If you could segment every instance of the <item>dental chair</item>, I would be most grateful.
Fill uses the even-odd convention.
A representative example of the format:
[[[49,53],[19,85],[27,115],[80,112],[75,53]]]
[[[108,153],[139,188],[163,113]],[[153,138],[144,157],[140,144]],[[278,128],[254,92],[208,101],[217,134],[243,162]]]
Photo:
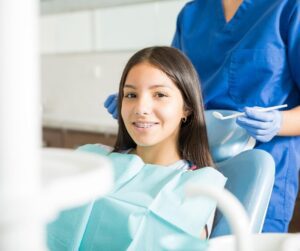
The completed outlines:
[[[235,195],[242,204],[248,214],[250,221],[250,228],[253,233],[260,233],[263,225],[272,190],[274,182],[275,172],[275,164],[271,155],[263,150],[252,149],[255,144],[255,140],[247,134],[245,130],[240,127],[236,124],[235,119],[223,120],[216,119],[212,114],[213,110],[207,110],[205,112],[210,150],[214,161],[219,171],[228,178],[225,188]],[[217,209],[213,227],[210,238],[231,234],[229,226],[226,220]],[[217,110],[224,115],[230,115],[236,112],[225,110]]]

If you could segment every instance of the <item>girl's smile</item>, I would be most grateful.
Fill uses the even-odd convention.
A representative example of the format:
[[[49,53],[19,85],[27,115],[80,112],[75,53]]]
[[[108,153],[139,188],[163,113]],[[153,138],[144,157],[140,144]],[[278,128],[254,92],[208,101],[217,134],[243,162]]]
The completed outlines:
[[[141,131],[145,130],[146,131],[147,129],[151,129],[155,126],[159,124],[158,122],[150,122],[144,121],[146,122],[141,121],[139,122],[134,122],[132,123],[137,130]]]

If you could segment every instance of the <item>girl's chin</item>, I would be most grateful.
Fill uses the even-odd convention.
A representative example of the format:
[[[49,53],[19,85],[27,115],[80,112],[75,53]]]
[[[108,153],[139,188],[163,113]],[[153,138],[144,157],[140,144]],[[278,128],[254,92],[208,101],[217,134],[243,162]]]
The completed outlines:
[[[139,147],[149,147],[154,146],[154,144],[149,142],[139,142],[135,141],[135,142],[138,148]]]
[[[137,138],[133,138],[135,143],[136,143],[137,147],[151,147],[157,145],[159,142],[154,141],[152,137],[152,139],[145,139]]]
[[[151,135],[134,135],[134,133],[131,137],[136,144],[137,146],[144,147],[150,147],[157,144],[158,143],[155,139],[154,141],[154,135],[150,136]]]

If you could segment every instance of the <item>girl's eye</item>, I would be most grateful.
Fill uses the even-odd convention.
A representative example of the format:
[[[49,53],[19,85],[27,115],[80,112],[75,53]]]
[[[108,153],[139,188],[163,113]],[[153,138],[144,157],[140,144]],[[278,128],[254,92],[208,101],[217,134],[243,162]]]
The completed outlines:
[[[161,98],[165,97],[169,97],[165,94],[160,92],[156,93],[155,92],[155,97]]]
[[[128,99],[134,98],[137,96],[133,93],[128,93],[123,96],[126,98],[130,98]]]

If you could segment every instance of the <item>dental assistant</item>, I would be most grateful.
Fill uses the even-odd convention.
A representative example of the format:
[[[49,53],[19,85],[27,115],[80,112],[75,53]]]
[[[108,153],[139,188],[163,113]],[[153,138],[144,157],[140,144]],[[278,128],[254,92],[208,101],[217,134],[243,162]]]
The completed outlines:
[[[276,172],[275,183],[263,229],[264,232],[286,232],[293,213],[294,205],[298,190],[298,180],[300,160],[300,131],[300,0],[292,0],[196,0],[186,4],[178,16],[175,36],[172,45],[181,50],[190,58],[200,76],[206,109],[223,109],[245,111],[247,115],[236,120],[238,124],[257,140],[255,148],[265,150],[273,156],[276,164]],[[265,107],[283,104],[288,104],[288,110],[282,111],[260,112],[250,107]]]
[[[275,182],[263,230],[265,232],[286,232],[291,219],[298,190],[298,179],[300,163],[300,40],[300,0],[196,0],[187,3],[178,15],[176,31],[172,45],[185,53],[191,60],[200,76],[205,105],[205,109],[223,109],[245,111],[247,116],[237,119],[238,124],[257,140],[255,148],[265,150],[273,156],[276,164],[276,173]],[[282,111],[259,112],[247,107],[267,107],[288,103],[288,110]],[[115,95],[110,95],[104,105],[113,116],[117,117],[116,105],[117,100]]]

